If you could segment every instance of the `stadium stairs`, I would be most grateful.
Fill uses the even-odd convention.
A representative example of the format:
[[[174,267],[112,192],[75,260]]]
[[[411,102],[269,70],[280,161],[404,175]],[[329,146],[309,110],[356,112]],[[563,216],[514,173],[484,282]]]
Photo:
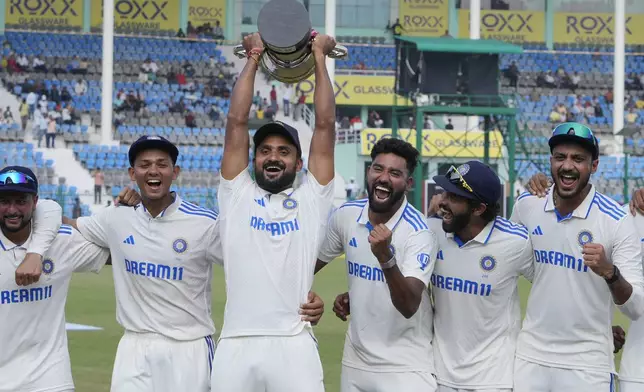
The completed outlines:
[[[19,122],[20,120],[20,113],[19,109],[20,107],[20,103],[15,95],[12,94],[7,90],[3,87],[0,87],[0,103],[2,103],[2,113],[8,105],[10,107],[14,119]]]

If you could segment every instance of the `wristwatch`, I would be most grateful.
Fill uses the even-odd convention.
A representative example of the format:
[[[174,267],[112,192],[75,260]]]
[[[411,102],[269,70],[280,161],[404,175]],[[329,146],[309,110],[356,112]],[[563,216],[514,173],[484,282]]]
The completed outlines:
[[[613,276],[609,279],[605,279],[606,283],[609,285],[616,283],[619,279],[621,275],[619,269],[618,270],[617,266],[613,265]]]

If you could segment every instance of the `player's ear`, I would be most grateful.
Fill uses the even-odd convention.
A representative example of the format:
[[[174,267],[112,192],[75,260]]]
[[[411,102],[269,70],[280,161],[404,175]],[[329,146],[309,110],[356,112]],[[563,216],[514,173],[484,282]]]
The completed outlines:
[[[473,214],[480,217],[481,216],[483,215],[487,208],[492,208],[482,203],[479,203],[473,210]]]
[[[34,195],[32,196],[33,204],[33,209],[34,213],[35,211],[39,197],[38,199],[38,195]]]
[[[412,175],[407,178],[406,185],[406,190],[407,192],[411,191],[412,188],[414,183]]]
[[[128,169],[128,173],[130,178],[130,180],[134,182],[135,180],[134,173],[134,169],[133,167],[129,167]]]
[[[181,171],[181,169],[179,165],[174,165],[173,168],[173,181],[177,179]]]
[[[300,172],[302,170],[303,166],[303,162],[302,158],[298,158],[296,164],[296,172]]]
[[[599,159],[595,159],[592,161],[591,168],[591,174],[597,173],[596,172],[598,168],[599,160]]]

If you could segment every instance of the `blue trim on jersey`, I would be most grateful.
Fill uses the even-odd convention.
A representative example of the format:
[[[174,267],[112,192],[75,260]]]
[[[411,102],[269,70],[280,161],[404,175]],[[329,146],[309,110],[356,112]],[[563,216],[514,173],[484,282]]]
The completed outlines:
[[[70,225],[66,225],[64,224],[59,227],[58,234],[72,235],[72,228]]]
[[[363,207],[367,204],[368,200],[369,199],[361,199],[359,200],[355,200],[346,202],[342,204],[339,208],[340,209],[344,207]]]
[[[206,209],[184,201],[183,200],[178,210],[190,215],[194,215],[208,217],[216,221],[218,215],[215,211]]]
[[[611,372],[610,377],[610,379],[609,392],[614,392],[614,376]]]
[[[428,229],[427,223],[425,219],[421,213],[408,203],[404,210],[402,215],[404,216],[408,216],[413,220],[418,223],[418,226],[422,229]]]
[[[596,193],[593,201],[599,208],[603,212],[617,220],[618,220],[626,216],[626,212],[621,209],[617,203],[609,199],[605,196],[598,193]]]
[[[524,192],[518,196],[517,201],[519,201],[529,196],[536,196],[534,195],[533,195],[529,192],[525,191],[527,192]]]
[[[461,248],[464,244],[465,246],[465,242],[463,242],[455,233],[453,236],[453,240],[455,241],[459,248]]]
[[[211,336],[206,336],[205,339],[208,350],[208,356],[209,370],[212,371],[212,364],[214,357],[214,349],[215,351],[214,343]]]
[[[5,251],[6,251],[6,249],[4,245],[0,239],[0,247],[2,247],[2,250]]]
[[[497,217],[495,220],[495,226],[499,225],[507,229],[518,232],[523,234],[528,235],[528,229],[524,226],[510,221],[502,217]]]
[[[522,233],[522,232],[511,230],[508,229],[498,225],[496,225],[493,227],[503,232],[521,237],[525,239],[528,239],[528,236]]]

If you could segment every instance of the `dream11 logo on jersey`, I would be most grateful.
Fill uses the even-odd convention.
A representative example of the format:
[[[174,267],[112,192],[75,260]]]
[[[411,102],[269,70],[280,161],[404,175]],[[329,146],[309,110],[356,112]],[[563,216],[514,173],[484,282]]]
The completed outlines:
[[[481,18],[481,29],[484,34],[486,39],[497,39],[506,41],[519,42],[528,41],[527,36],[534,32],[531,21],[534,14],[528,13],[518,13],[510,12],[508,13],[497,12],[493,13],[486,13]]]
[[[574,35],[575,42],[580,43],[587,43],[612,45],[614,40],[613,33],[613,29],[614,21],[612,16],[608,15],[586,15],[582,16],[568,15],[566,18],[566,33],[570,35]],[[629,36],[633,34],[629,27],[629,23],[631,20],[631,16],[626,16],[625,21],[625,34]]]
[[[18,16],[18,24],[39,25],[71,25],[67,17],[77,17],[79,13],[73,8],[78,0],[10,0],[9,6],[9,16]]]

